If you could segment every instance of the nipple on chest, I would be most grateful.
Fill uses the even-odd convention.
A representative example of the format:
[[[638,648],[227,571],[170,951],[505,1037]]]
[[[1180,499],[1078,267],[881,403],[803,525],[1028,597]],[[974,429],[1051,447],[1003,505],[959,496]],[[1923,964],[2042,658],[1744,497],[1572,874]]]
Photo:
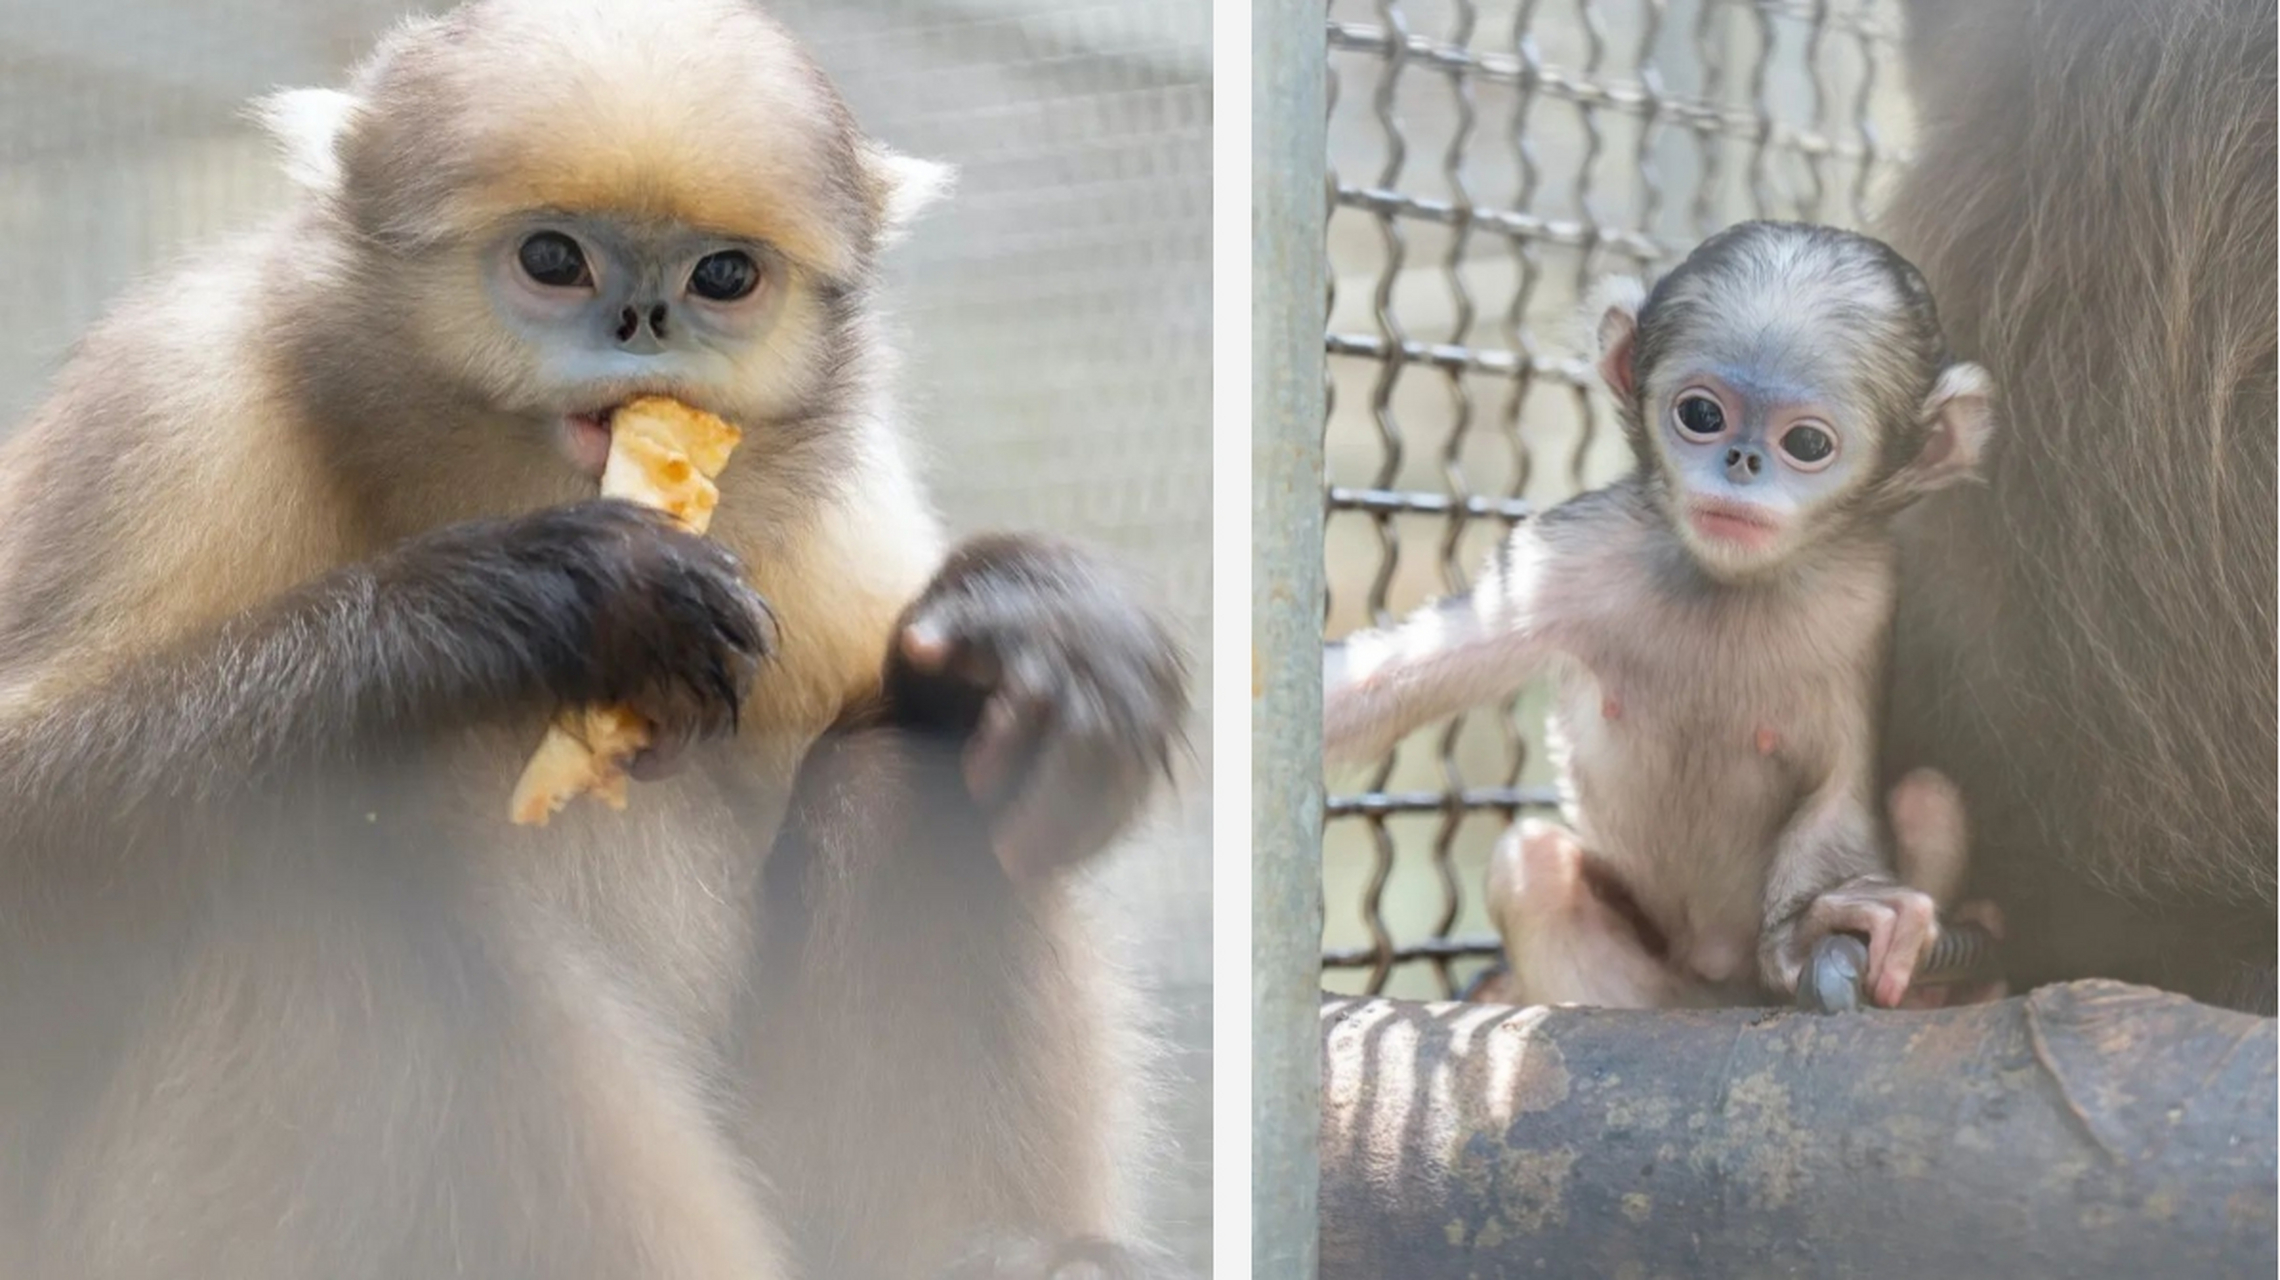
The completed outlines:
[[[1621,702],[1612,695],[1605,695],[1602,700],[1601,713],[1603,720],[1611,722],[1619,720],[1624,712]]]
[[[1762,724],[1755,729],[1754,740],[1755,749],[1760,756],[1772,756],[1779,746],[1779,739],[1774,727]]]

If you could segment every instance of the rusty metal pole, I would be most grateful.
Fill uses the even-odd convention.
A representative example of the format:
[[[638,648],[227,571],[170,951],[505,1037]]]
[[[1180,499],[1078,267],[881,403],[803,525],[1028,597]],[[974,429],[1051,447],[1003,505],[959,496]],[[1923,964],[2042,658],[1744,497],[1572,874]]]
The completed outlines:
[[[1252,376],[1252,567],[1253,699],[1252,766],[1253,984],[1252,1275],[1259,1280],[1315,1280],[1317,1262],[1320,940],[1322,923],[1320,693],[1326,272],[1326,40],[1322,5],[1302,2],[1253,5]]]
[[[1536,1277],[1814,1277],[1819,1280],[1957,1276],[2071,1277],[2081,1280],[2273,1276],[2277,1265],[2276,1023],[2138,987],[2082,981],[1995,1003],[1931,1012],[1823,1016],[1769,1009],[1643,1012],[1332,999],[1323,1005],[1322,1280],[1532,1280]]]

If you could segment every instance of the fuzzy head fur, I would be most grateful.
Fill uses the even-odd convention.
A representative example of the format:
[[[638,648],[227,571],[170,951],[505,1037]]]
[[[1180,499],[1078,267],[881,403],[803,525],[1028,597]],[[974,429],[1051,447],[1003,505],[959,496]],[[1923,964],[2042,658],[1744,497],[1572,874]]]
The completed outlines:
[[[561,501],[590,491],[594,442],[577,468],[561,466],[566,439],[635,394],[666,393],[737,422],[748,434],[744,452],[784,477],[783,503],[863,468],[868,396],[884,374],[866,297],[878,252],[948,186],[948,169],[897,155],[864,135],[822,70],[774,21],[741,0],[480,0],[446,15],[402,24],[356,70],[344,90],[289,90],[261,106],[306,194],[272,272],[287,376],[309,389],[349,474],[389,476],[387,491],[359,496],[398,532],[478,512],[430,488],[416,511],[414,478],[443,466],[505,486],[508,507]],[[596,295],[537,321],[511,297],[516,246],[539,228],[567,228],[596,254]],[[707,308],[688,296],[690,263],[719,246],[748,251],[766,273],[750,313],[708,328]],[[660,352],[612,344],[608,316],[652,312],[670,305],[673,343]],[[613,278],[602,266],[603,245],[623,250]]]
[[[1705,566],[1727,577],[1783,560],[1806,540],[1879,522],[1924,493],[1972,474],[1992,425],[1990,381],[1978,367],[1949,360],[1931,294],[1914,268],[1881,242],[1830,227],[1760,221],[1741,223],[1711,237],[1650,289],[1628,280],[1602,286],[1596,308],[1600,366],[1642,470]],[[1764,545],[1746,551],[1693,530],[1688,513],[1703,500],[1762,515],[1777,530]],[[1677,407],[1706,388],[1722,403],[1729,430],[1710,442],[1692,438],[1677,426]],[[1829,461],[1810,471],[1781,453],[1780,438],[1802,421],[1837,445]]]

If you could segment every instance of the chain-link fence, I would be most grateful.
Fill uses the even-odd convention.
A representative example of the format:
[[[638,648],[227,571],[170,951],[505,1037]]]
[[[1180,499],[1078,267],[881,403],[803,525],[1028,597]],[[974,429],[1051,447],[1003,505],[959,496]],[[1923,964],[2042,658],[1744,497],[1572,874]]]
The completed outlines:
[[[1630,456],[1582,347],[1581,299],[1603,274],[1653,274],[1717,228],[1754,216],[1865,225],[1906,142],[1907,106],[1898,71],[1899,13],[1887,0],[1330,0],[1328,190],[1327,636],[1390,621],[1433,596],[1459,591],[1515,520],[1620,473]],[[1531,691],[1510,705],[1421,730],[1376,767],[1364,792],[1328,798],[1324,850],[1326,988],[1436,999],[1455,993],[1499,950],[1480,896],[1489,850],[1516,813],[1554,806],[1553,775],[1540,744],[1545,700]]]
[[[1137,564],[1185,627],[1205,691],[1210,589],[1210,0],[779,0],[768,7],[809,43],[869,129],[900,149],[960,166],[959,193],[892,254],[890,297],[911,354],[903,377],[936,492],[956,528],[1037,527],[1096,540]],[[0,0],[0,274],[20,301],[0,357],[0,423],[12,425],[41,392],[65,350],[129,281],[279,205],[287,191],[267,144],[240,114],[246,99],[279,86],[334,83],[382,30],[416,5],[412,0],[91,0],[69,5]],[[1206,1265],[1209,1229],[1209,724],[1192,726],[1200,767],[1184,771],[1180,793],[1101,874],[1102,899],[1158,1009],[1173,1050],[1164,1090],[1172,1155],[1154,1189],[1150,1215],[1189,1261]]]

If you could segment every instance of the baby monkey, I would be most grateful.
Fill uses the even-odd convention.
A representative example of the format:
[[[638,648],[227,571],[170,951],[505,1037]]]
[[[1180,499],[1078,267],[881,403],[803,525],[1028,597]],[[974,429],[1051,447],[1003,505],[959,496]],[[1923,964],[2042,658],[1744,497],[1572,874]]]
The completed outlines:
[[[1599,367],[1636,456],[1630,473],[1521,524],[1468,595],[1431,605],[1392,630],[1353,636],[1326,655],[1325,744],[1331,764],[1368,760],[1426,722],[1508,697],[1540,673],[1556,681],[1549,735],[1569,826],[1528,822],[1498,851],[1491,887],[1507,937],[1515,1002],[1652,1006],[1749,1003],[1792,995],[1815,942],[1836,931],[1869,938],[1869,997],[1896,1006],[1939,933],[1938,901],[1952,895],[1964,855],[1961,804],[1938,775],[1913,774],[1893,790],[1890,822],[1879,804],[1877,747],[1896,575],[1889,520],[1921,495],[1974,475],[1993,425],[1989,375],[1946,354],[1932,297],[1915,268],[1879,241],[1826,227],[1758,221],[1719,232],[1651,288],[1612,281],[1596,325]]]

